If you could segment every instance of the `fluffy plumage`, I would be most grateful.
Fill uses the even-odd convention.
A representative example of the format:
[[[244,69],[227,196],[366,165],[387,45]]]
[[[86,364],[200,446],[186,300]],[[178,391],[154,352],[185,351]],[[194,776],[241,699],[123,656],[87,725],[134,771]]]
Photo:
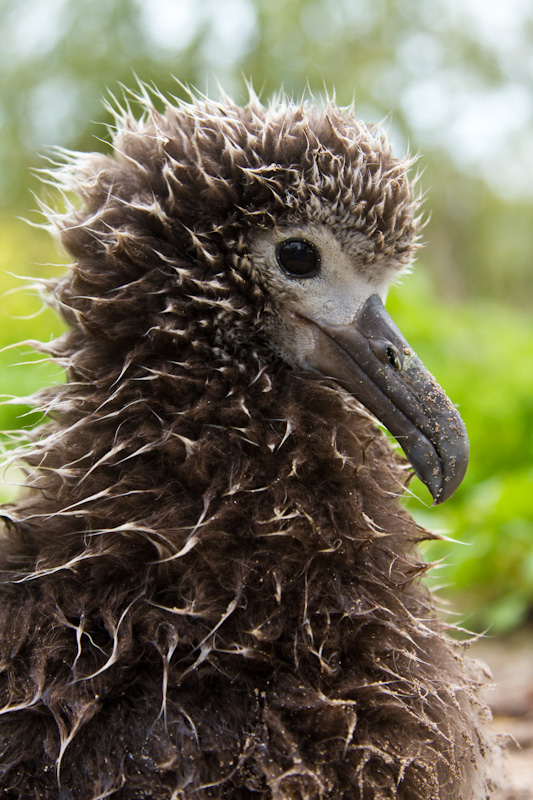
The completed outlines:
[[[157,112],[147,99],[144,120],[121,115],[113,155],[69,156],[58,180],[81,195],[82,204],[53,220],[75,264],[52,290],[70,330],[44,349],[65,366],[68,382],[39,397],[51,419],[23,456],[30,469],[26,495],[3,511],[0,647],[0,784],[4,797],[139,800],[230,798],[469,800],[487,796],[486,740],[477,693],[484,676],[448,636],[418,578],[427,570],[412,548],[432,535],[417,526],[398,501],[410,472],[361,405],[332,381],[292,367],[272,335],[283,292],[254,256],[254,236],[284,226],[325,225],[345,247],[356,251],[361,276],[386,280],[408,265],[416,247],[418,224],[408,162],[394,158],[383,135],[335,106],[281,104],[265,109],[254,97],[245,108],[198,99]]]

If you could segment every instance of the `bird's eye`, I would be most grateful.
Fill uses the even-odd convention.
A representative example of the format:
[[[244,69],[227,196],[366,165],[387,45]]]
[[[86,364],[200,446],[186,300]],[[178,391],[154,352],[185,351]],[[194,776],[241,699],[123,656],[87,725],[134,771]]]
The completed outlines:
[[[288,275],[292,277],[303,278],[313,277],[319,272],[320,266],[320,260],[318,252],[315,246],[309,242],[302,239],[293,238],[283,241],[278,245],[276,253],[278,262],[282,270]]]

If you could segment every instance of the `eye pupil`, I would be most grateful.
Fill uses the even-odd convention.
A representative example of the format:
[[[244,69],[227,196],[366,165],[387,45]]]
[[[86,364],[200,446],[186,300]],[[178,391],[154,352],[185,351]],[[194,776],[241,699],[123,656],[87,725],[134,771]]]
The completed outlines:
[[[318,273],[320,265],[318,253],[314,245],[305,240],[293,238],[280,243],[277,249],[277,256],[278,262],[281,268],[287,275],[297,277],[312,277]]]

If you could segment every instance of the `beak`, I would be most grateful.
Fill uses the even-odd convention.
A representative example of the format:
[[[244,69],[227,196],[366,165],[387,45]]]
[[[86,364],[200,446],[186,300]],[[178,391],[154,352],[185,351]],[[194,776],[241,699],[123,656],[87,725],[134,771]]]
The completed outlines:
[[[431,493],[435,504],[439,504],[451,496],[463,479],[468,462],[469,444],[465,426],[457,410],[408,344],[386,311],[380,298],[373,294],[363,305],[355,321],[350,325],[336,326],[305,318],[315,331],[315,343],[312,355],[307,357],[308,366],[313,370],[338,381],[380,420],[401,445],[415,472]]]

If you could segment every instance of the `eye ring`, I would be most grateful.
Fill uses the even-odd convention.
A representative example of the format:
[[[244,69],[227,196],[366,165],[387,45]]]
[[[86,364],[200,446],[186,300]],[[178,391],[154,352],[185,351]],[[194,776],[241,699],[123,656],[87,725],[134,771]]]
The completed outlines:
[[[320,272],[320,257],[319,252],[314,244],[305,239],[296,237],[292,237],[279,243],[276,249],[276,256],[280,269],[288,276],[294,278],[309,278],[314,277]]]

